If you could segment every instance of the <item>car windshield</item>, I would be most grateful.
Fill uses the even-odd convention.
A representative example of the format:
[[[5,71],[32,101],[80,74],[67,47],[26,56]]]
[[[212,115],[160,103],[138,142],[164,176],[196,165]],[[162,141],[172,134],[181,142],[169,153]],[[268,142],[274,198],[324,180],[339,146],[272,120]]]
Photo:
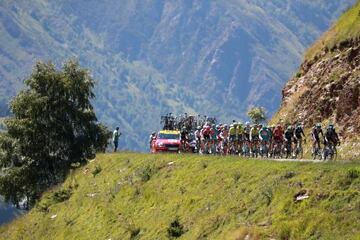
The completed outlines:
[[[159,139],[179,139],[179,134],[168,134],[160,133],[158,136]]]

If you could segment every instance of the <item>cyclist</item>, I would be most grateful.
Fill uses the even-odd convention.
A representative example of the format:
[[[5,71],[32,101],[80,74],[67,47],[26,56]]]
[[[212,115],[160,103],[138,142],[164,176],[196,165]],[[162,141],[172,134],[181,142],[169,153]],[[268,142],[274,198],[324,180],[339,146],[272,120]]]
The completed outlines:
[[[235,150],[236,135],[237,131],[237,125],[238,124],[234,123],[230,125],[229,134],[229,142],[231,146],[229,147],[234,149],[232,150]]]
[[[260,129],[259,134],[259,138],[261,141],[262,146],[266,147],[267,149],[266,153],[267,152],[269,148],[269,144],[271,137],[270,130],[265,126],[264,126]]]
[[[245,140],[249,142],[250,140],[250,135],[251,127],[249,122],[246,122],[245,125],[244,130],[244,134]]]
[[[228,125],[224,124],[222,129],[219,135],[219,138],[221,143],[221,147],[224,155],[227,155],[228,151],[228,141],[229,133],[229,129]]]
[[[237,124],[234,123],[230,125],[229,134],[229,139],[230,143],[231,143],[235,142],[236,138],[237,128]]]
[[[304,140],[306,143],[305,135],[303,130],[303,126],[302,123],[297,123],[296,127],[294,131],[294,141],[295,145],[297,145],[299,141],[299,146],[301,149],[302,145],[302,139],[304,136]]]
[[[269,146],[269,153],[272,153],[273,145],[273,132],[275,128],[275,126],[271,125],[270,127],[270,125],[267,127],[270,135]]]
[[[286,147],[288,152],[287,153],[291,155],[293,152],[293,148],[292,144],[294,141],[294,131],[292,125],[289,125],[287,128],[287,129],[284,134],[285,139],[286,143]]]
[[[321,127],[321,123],[317,123],[313,128],[311,134],[313,142],[313,153],[315,153],[315,147],[317,146],[319,150],[321,149],[320,144],[320,133],[324,139],[324,135]]]
[[[326,145],[330,143],[332,143],[334,145],[335,151],[336,153],[336,145],[340,145],[340,140],[333,124],[329,124],[325,134],[324,143]]]
[[[244,139],[244,127],[242,123],[243,122],[238,122],[237,133],[237,146],[238,152],[241,152],[243,139]]]
[[[280,124],[278,124],[275,128],[273,132],[273,137],[275,142],[280,143],[284,142],[283,141],[283,130]]]
[[[196,142],[199,153],[200,153],[202,149],[201,140],[201,136],[202,138],[201,133],[202,128],[201,126],[197,126],[197,129],[194,134],[196,139]]]
[[[219,127],[214,124],[212,124],[210,132],[211,142],[211,153],[214,154],[216,153],[216,149],[217,139],[219,133],[218,128]]]
[[[251,149],[252,154],[257,146],[259,139],[259,126],[260,125],[254,124],[251,129],[250,132],[250,137]]]
[[[201,131],[202,139],[203,139],[206,150],[207,151],[209,151],[210,133],[211,131],[211,126],[209,125],[204,125],[204,126]]]

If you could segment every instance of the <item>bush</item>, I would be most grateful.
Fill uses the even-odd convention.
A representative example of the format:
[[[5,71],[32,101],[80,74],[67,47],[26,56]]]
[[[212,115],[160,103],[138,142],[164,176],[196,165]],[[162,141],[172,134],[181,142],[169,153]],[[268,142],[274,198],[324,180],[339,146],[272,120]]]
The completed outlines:
[[[154,174],[154,172],[152,168],[148,165],[145,168],[141,169],[141,170],[139,174],[140,177],[142,182],[146,182],[150,180],[152,175]]]
[[[279,237],[282,240],[286,240],[290,239],[291,235],[291,228],[289,226],[285,225],[283,225],[280,230]]]
[[[101,166],[97,165],[96,167],[95,165],[95,169],[92,171],[93,177],[94,177],[99,174],[102,170]]]
[[[185,233],[185,231],[183,225],[181,224],[178,216],[176,216],[176,218],[170,224],[170,225],[167,230],[169,239],[176,238],[178,238]]]
[[[71,189],[61,189],[61,190],[54,192],[54,193],[52,197],[53,201],[56,203],[58,203],[63,202],[67,200],[71,197],[72,193]]]
[[[283,177],[286,179],[294,178],[293,177],[297,174],[293,171],[289,171],[285,173]]]
[[[241,177],[241,176],[240,172],[235,172],[233,175],[234,182],[237,183],[238,181]]]
[[[359,170],[355,169],[351,169],[349,170],[348,170],[347,174],[347,178],[350,179],[355,179],[359,177],[360,175],[360,174]]]

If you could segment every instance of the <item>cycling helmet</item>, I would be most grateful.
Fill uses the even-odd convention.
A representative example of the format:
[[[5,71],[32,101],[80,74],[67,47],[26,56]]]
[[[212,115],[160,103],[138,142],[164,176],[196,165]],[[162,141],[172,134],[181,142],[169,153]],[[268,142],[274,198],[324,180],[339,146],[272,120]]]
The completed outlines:
[[[292,130],[292,126],[290,124],[287,128],[287,130]]]
[[[231,123],[230,128],[233,128],[234,126],[234,124],[232,124]]]
[[[316,123],[316,125],[314,125],[318,128],[321,128],[321,123]]]
[[[197,130],[201,130],[203,128],[201,126],[197,126]]]
[[[236,123],[239,125],[237,126],[243,126],[243,123],[241,122]]]
[[[266,126],[261,126],[263,127],[260,129],[265,130],[268,128]]]
[[[334,129],[334,125],[333,124],[329,124],[328,127],[328,129]]]
[[[246,122],[245,124],[246,126],[250,126],[250,122]]]
[[[152,135],[156,135],[156,132],[152,132]]]
[[[229,125],[225,124],[222,126],[226,129],[229,127],[227,126]]]

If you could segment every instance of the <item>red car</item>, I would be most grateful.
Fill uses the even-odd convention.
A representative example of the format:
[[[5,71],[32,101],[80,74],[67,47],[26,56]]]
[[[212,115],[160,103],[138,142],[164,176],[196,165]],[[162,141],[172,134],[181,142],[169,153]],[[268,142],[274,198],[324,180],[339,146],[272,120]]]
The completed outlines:
[[[178,131],[173,131],[165,130],[159,132],[156,137],[152,142],[151,147],[151,151],[152,153],[165,152],[179,152],[181,143],[180,140],[180,132]]]

